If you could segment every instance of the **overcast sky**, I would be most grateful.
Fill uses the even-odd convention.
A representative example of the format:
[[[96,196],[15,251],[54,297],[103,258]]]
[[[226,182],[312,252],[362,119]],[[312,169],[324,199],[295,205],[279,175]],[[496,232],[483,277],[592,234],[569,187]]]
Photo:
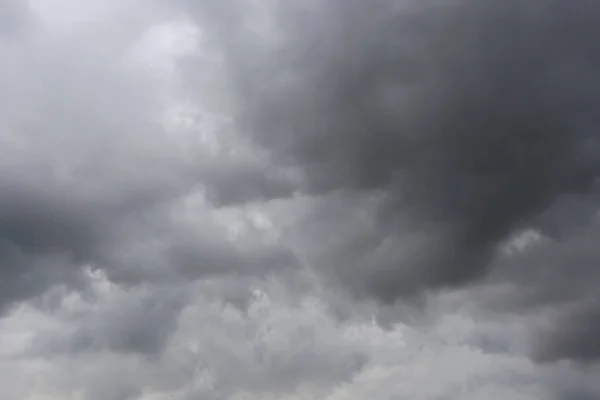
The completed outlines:
[[[401,400],[588,400],[600,398],[600,269],[597,177],[600,172],[600,47],[600,4],[594,0],[329,0],[325,1],[223,0],[3,0],[0,5],[0,388],[6,400],[360,400],[364,399]]]

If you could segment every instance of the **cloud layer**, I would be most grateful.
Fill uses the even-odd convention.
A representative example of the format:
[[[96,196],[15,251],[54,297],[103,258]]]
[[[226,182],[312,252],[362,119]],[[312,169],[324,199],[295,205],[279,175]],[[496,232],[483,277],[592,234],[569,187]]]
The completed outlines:
[[[599,170],[597,107],[600,99],[599,52],[595,43],[600,34],[592,16],[600,10],[596,2],[540,1],[380,1],[373,2],[351,1],[276,4],[262,9],[248,1],[228,7],[202,1],[199,12],[225,53],[234,90],[239,129],[269,151],[274,164],[295,168],[304,179],[297,192],[321,198],[335,198],[348,208],[341,218],[338,232],[329,221],[321,228],[336,237],[317,251],[313,262],[319,272],[362,296],[372,296],[388,304],[426,291],[459,287],[483,280],[506,242],[531,228],[555,238],[577,225],[592,222],[596,206],[596,181]],[[567,343],[587,343],[582,329],[588,318],[595,319],[593,292],[574,291],[565,302],[586,302],[567,318],[566,327],[544,346],[549,358],[593,358],[593,346],[578,350]],[[538,280],[536,290],[564,294],[560,282]],[[250,9],[263,18],[262,30],[244,20]],[[584,278],[599,282],[588,266]]]
[[[127,0],[33,0],[0,5],[0,384],[7,399],[327,399],[584,399],[597,397],[600,320],[596,265],[598,144],[596,108],[598,101],[597,5],[594,1],[538,0],[363,1]]]

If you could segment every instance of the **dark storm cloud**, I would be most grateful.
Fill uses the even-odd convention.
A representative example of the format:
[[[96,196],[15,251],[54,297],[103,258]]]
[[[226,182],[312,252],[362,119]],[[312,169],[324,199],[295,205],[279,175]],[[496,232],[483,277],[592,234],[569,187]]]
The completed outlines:
[[[530,246],[529,250],[511,257],[495,260],[494,271],[488,279],[494,284],[500,284],[507,289],[491,302],[496,310],[518,311],[538,320],[533,326],[530,337],[532,356],[540,362],[552,362],[564,359],[571,359],[586,363],[592,363],[600,358],[600,351],[598,338],[600,334],[600,299],[597,290],[600,274],[597,266],[600,259],[598,244],[600,236],[600,225],[595,221],[583,229],[579,229],[563,241],[544,240]]]
[[[89,252],[87,243],[92,229],[85,221],[86,216],[77,216],[77,211],[71,210],[67,201],[62,208],[60,202],[53,199],[44,198],[44,193],[26,193],[18,188],[11,188],[3,185],[0,200],[0,234],[3,240],[11,242],[20,247],[30,250],[66,249],[80,257]]]
[[[553,326],[546,331],[542,331],[540,336],[537,340],[538,344],[534,349],[533,355],[540,361],[545,362],[551,362],[567,358],[575,359],[584,363],[592,363],[597,361],[600,357],[600,345],[599,341],[600,329],[600,302],[595,298],[591,304],[575,306],[575,310],[571,310],[567,309],[563,316],[553,322]]]
[[[201,26],[212,33],[226,55],[237,99],[239,130],[270,151],[277,164],[300,168],[306,180],[297,189],[311,195],[371,199],[354,207],[346,205],[342,216],[321,218],[321,226],[331,232],[318,237],[328,239],[316,245],[314,264],[355,291],[389,302],[427,290],[459,286],[479,280],[487,274],[501,243],[522,230],[533,226],[557,237],[563,233],[563,224],[586,223],[598,203],[557,214],[551,210],[567,194],[578,196],[593,193],[600,165],[599,139],[600,69],[599,24],[600,3],[590,0],[548,0],[354,1],[288,2],[259,9],[246,2],[187,2],[197,9]],[[570,336],[570,327],[553,336],[548,353],[578,358],[582,355],[562,335]],[[264,17],[262,26],[246,23],[249,9]],[[532,282],[542,291],[552,291],[557,282]],[[372,217],[366,220],[352,215],[366,210]],[[327,219],[347,229],[342,232],[326,224]],[[596,274],[583,275],[596,281]]]
[[[0,181],[0,258],[2,265],[0,269],[1,282],[0,299],[0,309],[17,300],[25,299],[43,292],[47,287],[60,282],[76,283],[78,265],[89,260],[100,237],[100,222],[84,209],[80,209],[71,199],[54,196],[44,191]]]
[[[38,187],[5,184],[0,180],[0,257],[0,311],[17,301],[30,299],[40,295],[53,285],[63,285],[83,289],[88,268],[101,271],[113,282],[129,286],[144,283],[164,284],[222,275],[256,276],[296,265],[296,260],[292,252],[276,243],[266,244],[254,240],[233,242],[227,239],[225,231],[210,221],[210,215],[205,215],[205,225],[193,230],[173,219],[169,214],[179,203],[172,201],[180,192],[168,185],[162,190],[148,190],[143,186],[124,191],[115,191],[106,201],[92,201],[80,198],[74,193],[67,192],[60,194]],[[210,214],[210,209],[197,212]]]
[[[142,270],[137,276],[137,280],[130,282],[118,278],[127,271],[119,271],[125,267],[124,256],[114,254],[117,247],[130,247],[139,240],[132,232],[132,227],[139,226],[136,220],[166,202],[178,192],[170,185],[153,188],[139,182],[134,182],[125,190],[115,190],[105,187],[107,193],[92,199],[87,194],[83,195],[80,190],[84,184],[74,189],[49,179],[44,183],[29,181],[27,176],[20,175],[16,169],[12,175],[7,174],[0,177],[0,278],[0,312],[17,301],[30,299],[42,294],[52,286],[65,284],[73,288],[83,288],[85,271],[88,267],[110,271],[109,275],[124,283],[138,283],[147,277]]]

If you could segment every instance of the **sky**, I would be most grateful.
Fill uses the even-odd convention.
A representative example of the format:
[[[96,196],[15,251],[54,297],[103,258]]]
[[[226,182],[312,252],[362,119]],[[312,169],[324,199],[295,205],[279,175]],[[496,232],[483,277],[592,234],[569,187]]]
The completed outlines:
[[[415,400],[588,400],[600,398],[600,335],[598,181],[600,174],[600,51],[597,47],[599,3],[594,0],[330,0],[326,1],[230,0],[4,0],[0,8],[0,386],[7,400],[360,400],[364,399]]]

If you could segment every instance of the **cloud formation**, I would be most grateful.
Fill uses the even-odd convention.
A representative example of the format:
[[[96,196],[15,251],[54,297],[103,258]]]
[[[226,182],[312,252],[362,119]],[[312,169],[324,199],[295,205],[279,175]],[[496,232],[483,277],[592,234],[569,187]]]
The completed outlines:
[[[0,383],[5,398],[187,400],[288,399],[356,400],[366,398],[571,400],[598,397],[596,260],[597,223],[596,62],[595,2],[552,0],[349,1],[157,0],[29,0],[0,6]]]
[[[275,264],[293,265],[293,256],[284,249],[257,241],[232,243],[210,208],[195,201],[196,225],[178,223],[189,207],[184,207],[203,189],[222,198],[235,196],[236,170],[255,176],[261,174],[257,161],[248,157],[237,160],[237,165],[218,165],[218,155],[211,155],[196,138],[199,128],[170,132],[168,125],[178,124],[169,114],[173,99],[174,75],[162,69],[160,56],[170,62],[178,55],[160,54],[164,49],[148,41],[162,38],[155,28],[181,24],[168,10],[152,2],[138,10],[138,1],[98,3],[90,0],[87,8],[72,7],[60,0],[50,9],[46,3],[31,2],[31,17],[38,22],[29,27],[27,34],[2,38],[0,114],[0,248],[2,287],[0,294],[0,309],[4,310],[15,302],[39,296],[54,285],[67,283],[76,286],[84,268],[103,269],[111,279],[128,285],[145,281],[170,280],[236,271],[246,274],[269,270]]]
[[[491,399],[513,398],[528,399],[547,397],[546,374],[542,373],[525,356],[515,352],[490,352],[476,343],[482,337],[496,336],[498,340],[511,341],[510,325],[471,318],[461,312],[447,312],[444,317],[424,329],[398,324],[388,331],[367,318],[357,316],[342,323],[331,315],[324,304],[316,298],[307,297],[298,302],[288,298],[286,287],[275,281],[258,281],[251,286],[253,292],[246,311],[241,312],[209,294],[211,286],[227,284],[224,280],[198,282],[184,286],[189,296],[185,306],[177,315],[178,320],[159,359],[107,348],[57,350],[56,341],[74,328],[88,329],[93,327],[98,337],[110,332],[136,332],[144,338],[148,329],[137,323],[141,317],[154,322],[153,326],[163,326],[164,320],[159,314],[138,313],[149,292],[145,289],[125,291],[95,276],[92,285],[98,293],[93,303],[74,295],[63,302],[54,316],[41,318],[39,311],[30,307],[21,308],[2,325],[6,338],[14,337],[9,364],[20,368],[21,380],[3,380],[8,393],[18,393],[32,381],[38,380],[29,393],[36,394],[55,393],[58,398],[69,398],[70,393],[83,393],[86,398],[95,399],[102,395],[115,400],[123,397],[165,399],[225,398],[274,399],[308,399],[317,397],[332,400],[356,400],[371,397],[389,399],[404,397],[429,399],[452,398],[476,399],[485,396]],[[19,332],[29,332],[33,327],[37,332],[30,341]],[[161,294],[169,297],[182,290],[180,286]],[[580,381],[582,388],[594,390],[593,382]],[[139,316],[118,320],[109,316],[130,314]],[[552,369],[557,376],[564,371]]]
[[[381,0],[376,2],[344,1],[274,4],[260,7],[251,2],[234,2],[221,5],[211,2],[196,2],[199,18],[212,32],[228,62],[240,130],[269,151],[274,164],[296,169],[304,179],[296,191],[312,196],[335,199],[348,209],[340,218],[318,225],[326,231],[312,260],[318,272],[359,294],[390,303],[428,291],[460,287],[480,281],[488,275],[504,243],[530,228],[557,237],[574,225],[590,222],[597,206],[594,196],[599,169],[597,108],[600,104],[600,51],[595,43],[600,33],[593,17],[600,9],[595,1],[492,1],[459,0],[446,2]],[[595,313],[577,311],[567,317],[569,328],[560,328],[547,344],[550,358],[594,358],[593,346],[578,350],[571,343],[583,343],[587,334],[574,327]],[[571,210],[559,206],[569,196],[592,202],[583,206],[574,202]],[[569,302],[586,301],[585,309],[596,307],[575,290]],[[558,282],[537,281],[538,291],[551,291]],[[245,22],[247,14],[263,18],[260,25]],[[581,272],[598,283],[594,271]]]

